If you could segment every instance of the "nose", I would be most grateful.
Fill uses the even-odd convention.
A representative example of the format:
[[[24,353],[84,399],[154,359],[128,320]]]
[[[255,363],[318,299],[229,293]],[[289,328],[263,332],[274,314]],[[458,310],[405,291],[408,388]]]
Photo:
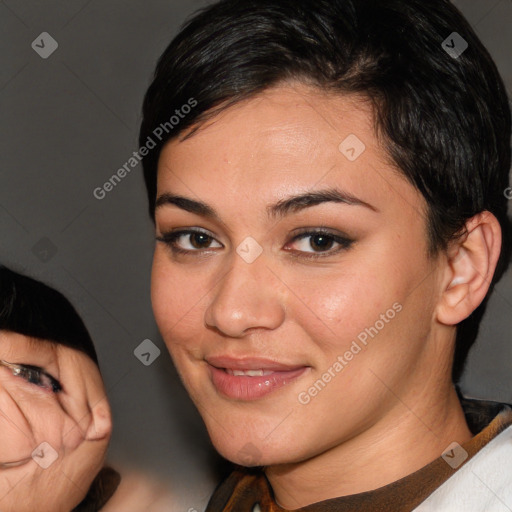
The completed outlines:
[[[277,328],[284,322],[285,314],[283,298],[280,294],[280,282],[267,266],[263,255],[250,264],[244,261],[238,254],[234,254],[232,264],[223,277],[214,292],[213,297],[205,313],[205,322],[207,326],[215,328],[227,336],[236,338],[244,336],[248,330],[261,328],[272,330]]]

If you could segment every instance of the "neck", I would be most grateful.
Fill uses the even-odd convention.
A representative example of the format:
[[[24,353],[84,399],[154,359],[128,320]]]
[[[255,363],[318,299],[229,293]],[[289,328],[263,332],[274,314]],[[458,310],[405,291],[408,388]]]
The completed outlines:
[[[329,499],[373,490],[398,480],[416,471],[439,457],[452,442],[463,444],[473,437],[467,425],[463,411],[455,390],[450,381],[443,393],[436,393],[437,399],[410,396],[398,401],[397,406],[378,422],[359,435],[325,452],[303,462],[267,467],[265,473],[272,487],[276,501],[282,508],[291,510]]]

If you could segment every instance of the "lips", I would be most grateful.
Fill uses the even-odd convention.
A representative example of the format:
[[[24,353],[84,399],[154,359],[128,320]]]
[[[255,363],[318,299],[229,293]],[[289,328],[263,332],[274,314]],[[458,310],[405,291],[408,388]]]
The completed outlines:
[[[225,356],[207,358],[208,367],[212,382],[219,394],[230,399],[246,401],[256,400],[265,396],[299,378],[309,367],[302,365],[285,364],[264,358],[234,358]]]
[[[257,357],[252,357],[236,358],[228,356],[213,356],[205,359],[212,366],[218,368],[244,371],[253,370],[261,370],[275,372],[280,372],[291,371],[305,367],[305,365],[289,364],[281,363],[270,359]]]

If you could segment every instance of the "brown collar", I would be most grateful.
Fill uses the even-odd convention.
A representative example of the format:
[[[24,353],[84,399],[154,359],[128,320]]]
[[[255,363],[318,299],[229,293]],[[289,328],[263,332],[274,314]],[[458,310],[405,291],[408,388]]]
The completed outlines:
[[[296,510],[296,512],[361,512],[378,510],[382,512],[410,512],[422,502],[459,469],[463,464],[454,469],[443,458],[440,457],[417,471],[397,481],[375,490],[322,501]],[[286,512],[274,501],[272,490],[269,483],[261,469],[255,470],[240,467],[230,475],[227,480],[217,488],[208,505],[206,512],[238,512],[242,511],[253,512]],[[462,445],[468,454],[465,463],[469,460],[491,440],[512,424],[512,407],[507,404],[466,398],[459,395],[468,426],[475,437]]]

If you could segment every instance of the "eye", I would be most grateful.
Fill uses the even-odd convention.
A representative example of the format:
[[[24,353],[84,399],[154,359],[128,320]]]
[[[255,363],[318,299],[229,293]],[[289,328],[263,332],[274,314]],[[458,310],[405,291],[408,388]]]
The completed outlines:
[[[335,254],[350,247],[354,241],[343,235],[333,233],[324,229],[304,231],[293,238],[292,243],[298,242],[299,248],[297,252],[304,253],[309,253],[309,255],[303,257],[312,258],[325,256]],[[181,230],[164,233],[155,239],[167,245],[174,254],[187,254],[198,253],[210,249],[224,247],[215,238],[206,232],[199,230],[187,229],[189,230]],[[334,246],[338,246],[337,250],[331,250]]]
[[[292,241],[298,248],[298,252],[309,253],[309,255],[304,257],[311,258],[322,257],[336,254],[351,247],[354,242],[355,241],[345,236],[333,233],[324,229],[312,230],[305,231],[294,237]],[[334,247],[338,247],[334,250],[330,250]]]
[[[56,393],[61,391],[62,387],[59,381],[41,368],[36,366],[11,363],[1,360],[0,363],[4,366],[10,369],[13,375],[22,378],[29,383],[37,386],[49,391]]]
[[[199,252],[206,249],[219,248],[223,247],[216,239],[204,231],[188,229],[190,230],[183,230],[167,232],[156,238],[156,240],[166,244],[174,253],[187,254],[195,252]],[[211,246],[212,242],[218,244],[217,246]]]

